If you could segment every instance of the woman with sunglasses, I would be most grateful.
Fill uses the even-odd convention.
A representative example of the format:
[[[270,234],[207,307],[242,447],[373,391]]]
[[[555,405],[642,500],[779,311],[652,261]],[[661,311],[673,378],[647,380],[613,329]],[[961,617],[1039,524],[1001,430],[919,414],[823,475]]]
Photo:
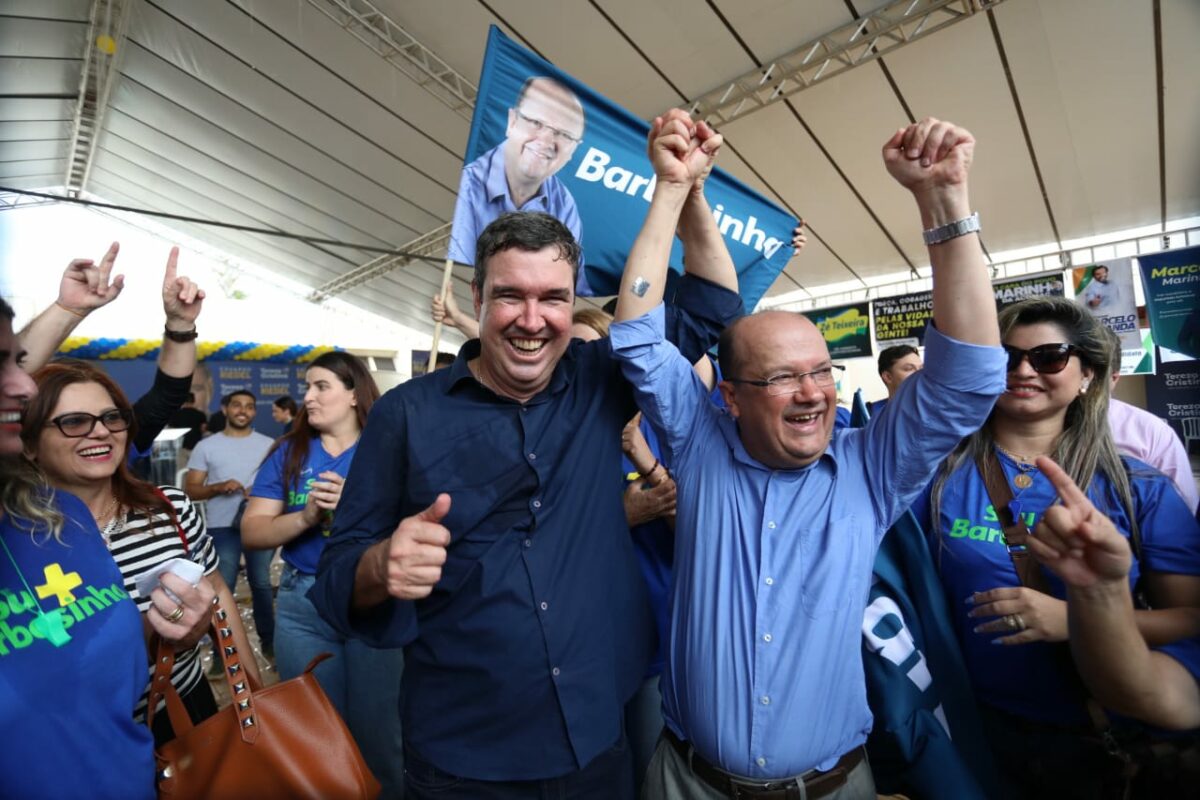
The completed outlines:
[[[146,685],[146,654],[139,615],[85,505],[77,498],[51,489],[31,462],[22,455],[21,424],[23,411],[37,393],[33,379],[20,367],[26,353],[12,330],[13,309],[0,298],[0,621],[0,726],[10,733],[0,751],[0,774],[4,774],[1,795],[15,797],[63,796],[147,800],[154,797],[154,761],[150,732],[131,714]]]
[[[120,387],[105,373],[81,361],[48,364],[34,374],[39,393],[26,410],[22,433],[26,453],[56,489],[73,494],[85,503],[123,578],[124,590],[138,604],[148,642],[153,632],[175,646],[177,656],[171,679],[195,723],[217,712],[215,699],[201,669],[198,642],[208,630],[215,595],[226,610],[237,608],[217,570],[217,555],[198,512],[184,493],[175,487],[157,487],[133,477],[126,459],[135,430],[133,409]],[[175,558],[191,560],[202,568],[204,575],[195,585],[172,573],[163,574],[149,596],[138,594],[136,577]],[[175,738],[167,714],[155,714],[153,734],[158,745]],[[251,653],[238,614],[228,614],[235,645],[242,653]],[[138,702],[134,717],[144,720],[148,690]],[[255,682],[259,677],[252,659],[241,663]],[[152,664],[147,669],[143,689],[148,689]],[[147,647],[153,657],[154,643]]]
[[[1009,792],[1022,797],[1101,797],[1122,787],[1121,762],[1107,754],[1088,714],[1088,697],[1071,663],[1065,643],[1068,639],[1066,589],[1057,578],[1016,564],[1028,556],[1019,548],[1020,526],[1014,535],[1015,559],[1006,543],[1004,529],[1019,517],[1030,531],[1056,499],[1056,489],[1034,460],[1050,456],[1132,543],[1137,554],[1129,582],[1140,585],[1154,611],[1137,611],[1140,630],[1152,646],[1196,635],[1194,615],[1181,609],[1200,606],[1200,528],[1167,477],[1140,462],[1118,456],[1106,418],[1112,353],[1100,325],[1084,307],[1063,298],[1035,298],[1014,305],[1000,313],[1002,340],[1009,356],[1006,392],[999,398],[988,422],[946,459],[933,484],[927,511],[937,565],[954,617],[955,628],[993,750],[1014,785]]]
[[[307,369],[304,402],[289,432],[275,442],[258,471],[241,524],[243,544],[247,549],[271,549],[281,546],[284,569],[279,581],[275,643],[277,666],[283,681],[300,675],[313,658],[325,652],[334,656],[315,667],[314,674],[352,733],[370,769],[383,786],[383,797],[396,796],[402,783],[402,746],[399,727],[399,686],[403,663],[402,649],[375,649],[358,640],[343,637],[322,619],[306,594],[315,581],[317,565],[333,525],[334,514],[369,411],[380,393],[363,361],[345,352],[329,352],[317,357]]]

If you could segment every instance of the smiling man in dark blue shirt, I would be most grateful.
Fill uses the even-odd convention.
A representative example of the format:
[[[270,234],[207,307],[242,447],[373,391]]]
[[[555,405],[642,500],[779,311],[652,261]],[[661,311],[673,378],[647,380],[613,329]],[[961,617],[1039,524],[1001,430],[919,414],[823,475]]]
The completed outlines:
[[[541,797],[543,790],[574,797],[633,797],[632,768],[622,732],[622,707],[637,689],[654,648],[653,624],[623,512],[619,434],[636,407],[606,339],[584,344],[569,337],[579,249],[565,227],[548,215],[519,214],[502,217],[480,235],[473,288],[481,339],[469,341],[451,367],[409,382],[386,394],[373,408],[347,481],[311,599],[337,629],[381,646],[407,645],[401,710],[406,740],[406,793],[411,797]],[[680,220],[690,275],[680,281],[672,330],[680,347],[696,359],[743,309],[729,260],[710,257],[711,240],[694,243],[687,220],[704,211],[703,184],[721,139],[701,123],[692,136],[657,136],[650,145],[659,184],[642,235],[671,239]]]

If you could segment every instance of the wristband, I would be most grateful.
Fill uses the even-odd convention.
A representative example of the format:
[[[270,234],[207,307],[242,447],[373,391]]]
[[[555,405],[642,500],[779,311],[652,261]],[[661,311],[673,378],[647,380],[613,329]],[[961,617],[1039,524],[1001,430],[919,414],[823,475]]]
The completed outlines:
[[[173,331],[164,327],[164,336],[171,341],[179,343],[185,343],[193,341],[198,337],[198,330],[194,327],[189,331]]]
[[[87,317],[87,312],[82,312],[68,307],[57,301],[55,301],[55,305],[61,309],[69,313],[82,319]]]
[[[978,211],[969,216],[940,226],[922,231],[924,243],[929,246],[940,244],[973,232],[977,232],[981,230]]]

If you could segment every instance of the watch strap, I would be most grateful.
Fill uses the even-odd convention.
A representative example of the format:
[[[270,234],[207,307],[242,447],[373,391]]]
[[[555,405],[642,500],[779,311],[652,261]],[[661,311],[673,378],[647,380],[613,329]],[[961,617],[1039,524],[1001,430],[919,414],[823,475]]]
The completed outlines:
[[[966,235],[970,233],[977,232],[981,230],[978,211],[969,216],[940,226],[923,231],[923,238],[926,245],[930,246],[943,243],[952,239]]]
[[[198,330],[194,327],[189,331],[173,331],[164,327],[164,336],[171,341],[181,343],[185,343],[193,341],[198,337]]]

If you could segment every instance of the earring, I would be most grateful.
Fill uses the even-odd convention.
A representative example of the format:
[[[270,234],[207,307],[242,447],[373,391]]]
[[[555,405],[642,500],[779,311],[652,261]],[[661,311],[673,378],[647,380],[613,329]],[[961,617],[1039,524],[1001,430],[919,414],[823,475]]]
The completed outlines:
[[[1084,395],[1088,390],[1090,386],[1090,382],[1085,381],[1081,386],[1079,393],[1080,395]]]

